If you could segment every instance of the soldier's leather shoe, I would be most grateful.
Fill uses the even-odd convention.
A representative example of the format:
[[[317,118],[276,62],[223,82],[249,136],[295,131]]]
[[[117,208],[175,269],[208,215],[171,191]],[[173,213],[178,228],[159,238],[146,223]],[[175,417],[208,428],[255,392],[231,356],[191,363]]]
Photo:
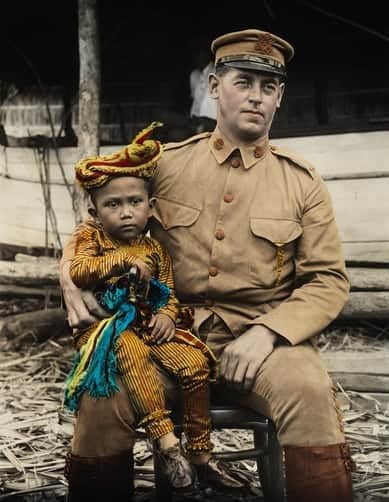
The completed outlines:
[[[226,463],[211,457],[207,463],[203,464],[191,464],[194,466],[200,485],[204,485],[216,488],[220,490],[241,490],[245,488],[245,484],[236,478],[230,470]]]

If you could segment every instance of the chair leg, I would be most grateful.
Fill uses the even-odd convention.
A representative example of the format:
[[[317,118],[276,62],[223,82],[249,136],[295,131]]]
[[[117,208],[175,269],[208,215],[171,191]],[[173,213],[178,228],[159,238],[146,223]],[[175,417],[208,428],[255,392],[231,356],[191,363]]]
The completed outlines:
[[[268,454],[257,457],[257,463],[261,485],[264,496],[265,502],[282,502],[286,501],[286,494],[283,461],[283,450],[278,440],[274,427],[271,423],[267,434],[268,450]],[[257,433],[254,433],[254,442],[256,447],[260,447],[264,444]]]

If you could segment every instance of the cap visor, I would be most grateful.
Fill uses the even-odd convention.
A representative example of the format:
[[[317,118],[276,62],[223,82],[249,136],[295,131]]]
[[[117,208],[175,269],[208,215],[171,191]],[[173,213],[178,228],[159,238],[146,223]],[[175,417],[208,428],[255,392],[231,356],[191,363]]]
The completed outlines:
[[[221,62],[220,64],[233,68],[253,70],[254,71],[269,73],[284,77],[286,77],[286,71],[281,67],[276,67],[272,65],[268,64],[251,61],[241,60],[231,61]]]

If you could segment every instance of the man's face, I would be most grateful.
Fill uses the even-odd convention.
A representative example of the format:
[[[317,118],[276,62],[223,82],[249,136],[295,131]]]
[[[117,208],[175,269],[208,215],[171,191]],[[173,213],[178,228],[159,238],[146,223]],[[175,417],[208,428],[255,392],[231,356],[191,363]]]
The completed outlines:
[[[151,215],[152,202],[149,198],[144,180],[139,178],[124,176],[114,178],[97,190],[94,196],[95,212],[92,208],[92,213],[101,224],[106,232],[112,237],[128,243],[142,234]]]
[[[284,89],[284,85],[275,75],[249,70],[231,68],[220,76],[211,75],[210,84],[211,96],[218,100],[219,107],[218,114],[218,124],[221,130],[235,140],[243,142],[251,142],[268,135],[275,112],[280,105]]]

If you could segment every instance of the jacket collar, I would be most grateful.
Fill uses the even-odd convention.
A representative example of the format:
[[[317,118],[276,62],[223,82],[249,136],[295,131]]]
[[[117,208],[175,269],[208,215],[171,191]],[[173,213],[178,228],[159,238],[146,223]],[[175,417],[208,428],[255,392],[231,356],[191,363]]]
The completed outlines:
[[[262,159],[269,149],[269,138],[264,138],[252,144],[238,147],[229,141],[222,133],[217,126],[209,139],[209,146],[217,162],[221,165],[227,160],[234,151],[239,151],[245,169],[249,169],[257,162]]]

